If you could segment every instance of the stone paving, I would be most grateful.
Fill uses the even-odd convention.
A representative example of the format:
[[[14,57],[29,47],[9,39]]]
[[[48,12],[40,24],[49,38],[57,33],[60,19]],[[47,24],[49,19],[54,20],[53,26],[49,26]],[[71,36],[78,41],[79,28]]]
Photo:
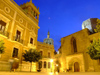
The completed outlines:
[[[0,75],[100,75],[100,72],[75,72],[71,73],[73,72],[63,73],[58,73],[60,74],[56,73],[55,74],[53,73],[49,73],[37,72],[36,73],[30,72],[0,72]]]

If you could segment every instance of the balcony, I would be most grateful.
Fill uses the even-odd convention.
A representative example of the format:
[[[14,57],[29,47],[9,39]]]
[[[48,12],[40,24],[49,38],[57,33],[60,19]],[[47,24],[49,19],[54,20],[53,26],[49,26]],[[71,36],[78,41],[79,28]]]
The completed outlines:
[[[9,33],[5,31],[1,31],[0,29],[0,34],[1,34],[9,38]]]
[[[34,44],[28,43],[28,47],[33,48],[31,49],[36,49],[36,45]]]
[[[19,38],[15,38],[17,37],[15,36],[14,35],[13,40],[18,42],[22,44],[23,44],[23,40]]]

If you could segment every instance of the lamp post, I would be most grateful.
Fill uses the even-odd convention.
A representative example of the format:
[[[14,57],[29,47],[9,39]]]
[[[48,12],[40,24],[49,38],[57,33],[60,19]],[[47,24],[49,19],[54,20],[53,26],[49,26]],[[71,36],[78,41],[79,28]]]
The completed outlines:
[[[57,73],[59,73],[59,65],[57,64],[56,63]]]
[[[53,59],[50,60],[51,64],[51,73],[52,71],[52,65]]]

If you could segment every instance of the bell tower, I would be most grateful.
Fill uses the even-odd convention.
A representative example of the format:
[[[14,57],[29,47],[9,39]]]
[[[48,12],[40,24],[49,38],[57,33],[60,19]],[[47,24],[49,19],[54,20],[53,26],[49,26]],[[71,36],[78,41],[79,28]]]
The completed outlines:
[[[19,6],[28,14],[26,15],[28,15],[37,22],[39,21],[39,16],[40,12],[39,11],[39,7],[37,8],[32,2],[32,0],[30,0],[30,1]]]
[[[50,32],[48,30],[47,38],[50,38]]]

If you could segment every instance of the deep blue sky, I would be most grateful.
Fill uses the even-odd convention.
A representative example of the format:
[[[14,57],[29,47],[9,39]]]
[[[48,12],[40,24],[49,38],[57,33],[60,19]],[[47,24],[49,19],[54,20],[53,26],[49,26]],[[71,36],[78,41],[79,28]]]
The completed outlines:
[[[48,29],[50,32],[50,36],[54,41],[54,45],[56,52],[60,46],[60,42],[61,38],[76,32],[82,30],[82,23],[83,21],[88,19],[91,18],[100,18],[100,0],[34,0],[32,1],[35,5],[35,6],[39,7],[40,14],[39,19],[39,25],[40,29],[38,31],[38,41],[43,42],[43,39],[47,37],[47,35]],[[31,0],[13,0],[19,5]]]

